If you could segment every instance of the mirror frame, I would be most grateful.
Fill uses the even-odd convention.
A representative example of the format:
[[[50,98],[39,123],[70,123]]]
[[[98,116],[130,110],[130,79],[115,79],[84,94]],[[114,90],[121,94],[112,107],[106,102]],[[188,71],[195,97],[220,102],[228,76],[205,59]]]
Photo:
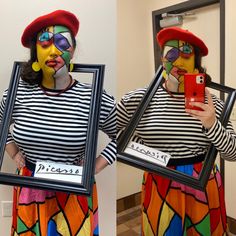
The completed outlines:
[[[219,4],[219,8],[220,19],[219,23],[220,31],[219,29],[220,35],[219,34],[220,42],[220,72],[219,70],[220,78],[220,84],[225,85],[225,0],[190,0],[181,3],[157,10],[152,12],[153,37],[154,56],[155,64],[155,70],[158,70],[157,69],[161,63],[160,60],[161,52],[156,42],[156,35],[161,29],[159,21],[162,19],[162,14],[164,13],[168,13],[175,14],[182,13],[196,9],[200,9],[200,8],[209,6],[215,4]],[[222,178],[223,183],[225,183],[225,164],[224,159],[220,158],[220,170]],[[223,92],[220,92],[220,99],[225,102],[225,97]]]

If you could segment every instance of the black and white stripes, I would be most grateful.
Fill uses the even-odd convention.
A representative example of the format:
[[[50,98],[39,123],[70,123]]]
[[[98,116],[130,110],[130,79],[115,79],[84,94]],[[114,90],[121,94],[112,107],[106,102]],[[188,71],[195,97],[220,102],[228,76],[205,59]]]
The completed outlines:
[[[160,87],[152,99],[135,131],[135,138],[143,144],[157,149],[170,154],[174,158],[190,158],[205,153],[210,142],[212,142],[220,152],[223,158],[230,160],[236,160],[236,135],[230,122],[229,122],[226,130],[217,120],[210,130],[204,130],[200,121],[192,117],[184,111],[184,94],[174,93],[174,97],[170,96],[163,87]],[[126,94],[118,105],[117,114],[117,126],[118,130],[123,129],[132,116],[140,101],[145,93],[146,89],[139,89]],[[224,104],[212,94],[213,101],[216,108],[216,114],[218,119]]]
[[[90,86],[77,82],[69,89],[58,96],[52,96],[45,94],[42,89],[35,85],[29,85],[22,81],[20,81],[18,89],[12,117],[14,123],[12,135],[9,132],[8,142],[15,141],[20,148],[31,162],[38,160],[46,160],[72,164],[79,161],[83,158],[86,139],[91,94],[91,90]],[[110,164],[116,159],[116,109],[114,99],[104,92],[102,98],[99,128],[107,134],[112,140],[103,151],[102,154],[109,164]],[[1,105],[1,113],[2,113],[7,92],[6,90]],[[54,91],[49,91],[52,95]]]

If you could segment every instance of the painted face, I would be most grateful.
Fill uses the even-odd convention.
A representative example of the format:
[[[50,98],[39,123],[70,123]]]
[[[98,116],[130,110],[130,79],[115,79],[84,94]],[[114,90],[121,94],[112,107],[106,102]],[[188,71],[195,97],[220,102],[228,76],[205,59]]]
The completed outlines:
[[[163,66],[165,70],[167,77],[167,78],[171,83],[175,85],[176,91],[180,92],[184,92],[184,74],[187,73],[198,73],[195,69],[195,55],[193,46],[188,43],[184,41],[178,40],[171,40],[167,42],[166,42],[164,47],[163,54]]]
[[[68,73],[68,67],[74,51],[72,44],[72,39],[71,34],[69,29],[63,26],[59,26],[51,26],[44,29],[38,34],[36,46],[38,62],[43,72],[43,76],[47,78],[56,78],[62,76],[66,73]]]

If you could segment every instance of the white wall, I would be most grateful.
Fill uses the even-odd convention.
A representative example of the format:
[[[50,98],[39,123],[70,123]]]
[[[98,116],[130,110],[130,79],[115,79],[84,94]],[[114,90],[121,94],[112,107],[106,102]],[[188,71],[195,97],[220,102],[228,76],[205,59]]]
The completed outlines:
[[[149,40],[150,36],[148,32],[149,28],[147,26],[149,21],[151,21],[151,13],[146,10],[148,5],[147,1],[139,0],[118,0],[117,3],[117,73],[117,94],[118,99],[127,92],[136,88],[146,86],[150,81],[154,74],[153,67],[153,58],[148,49],[152,46],[152,41]],[[143,172],[137,169],[121,163],[117,163],[117,199],[130,195],[137,192],[141,191],[141,181]]]
[[[116,60],[115,56],[116,52],[116,0],[82,0],[78,1],[70,0],[53,1],[47,0],[23,0],[19,1],[9,0],[0,0],[0,21],[1,35],[0,42],[1,48],[0,69],[0,95],[7,88],[9,81],[12,68],[13,62],[17,60],[27,60],[29,51],[21,46],[20,39],[22,32],[27,24],[40,15],[45,14],[57,9],[61,9],[68,10],[76,14],[80,20],[80,30],[77,39],[78,47],[75,55],[74,62],[85,63],[97,63],[106,64],[105,81],[105,89],[111,94],[115,96],[116,82]],[[116,214],[116,169],[114,164],[97,176],[97,181],[99,196],[99,202],[100,214],[99,218],[100,222],[100,231],[102,236],[115,236]],[[0,204],[0,235],[9,235],[11,219],[1,217],[1,206]],[[0,185],[0,201],[12,199],[11,192],[11,187]],[[4,161],[4,170],[13,171],[14,167],[12,161]],[[104,136],[100,142],[100,150],[106,141]]]

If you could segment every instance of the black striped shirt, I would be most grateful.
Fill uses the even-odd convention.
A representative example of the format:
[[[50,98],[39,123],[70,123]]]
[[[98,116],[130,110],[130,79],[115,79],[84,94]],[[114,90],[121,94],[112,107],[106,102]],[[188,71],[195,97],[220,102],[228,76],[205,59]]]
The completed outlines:
[[[43,90],[37,85],[30,85],[20,80],[18,88],[12,116],[13,122],[13,127],[12,132],[9,132],[7,143],[14,141],[25,155],[28,160],[35,163],[37,160],[59,162],[67,164],[75,164],[82,160],[84,155],[91,97],[91,86],[76,81],[69,89],[58,96],[52,96],[53,92],[49,91],[51,95],[45,94]],[[110,165],[116,158],[116,109],[115,102],[113,97],[103,91],[99,124],[99,128],[109,136],[111,140],[101,154],[107,161]],[[7,94],[7,89],[3,97],[0,109],[2,115]]]
[[[223,102],[213,95],[212,96],[213,102],[215,107],[217,120],[209,130],[204,129],[200,121],[185,112],[185,101],[183,93],[173,93],[174,97],[170,96],[164,88],[160,86],[151,101],[143,115],[135,131],[133,139],[134,140],[150,147],[152,147],[169,154],[174,158],[193,158],[206,152],[211,141],[221,154],[222,158],[233,161],[236,160],[236,135],[233,129],[231,122],[229,122],[226,130],[218,120],[224,106]],[[117,127],[119,131],[125,128],[132,116],[146,91],[146,89],[137,89],[124,96],[118,104],[117,109]]]

